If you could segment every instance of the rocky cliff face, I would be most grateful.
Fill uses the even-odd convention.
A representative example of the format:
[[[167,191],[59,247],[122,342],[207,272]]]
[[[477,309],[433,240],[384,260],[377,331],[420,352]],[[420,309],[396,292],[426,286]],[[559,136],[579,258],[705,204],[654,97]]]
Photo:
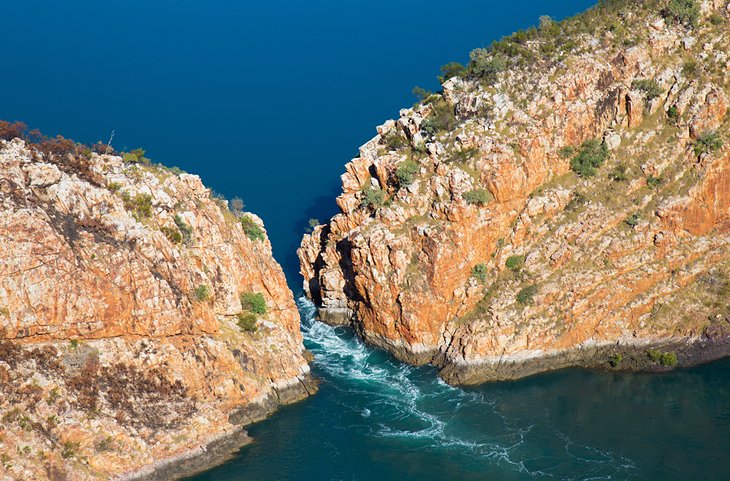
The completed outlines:
[[[444,82],[442,94],[432,96],[378,128],[378,135],[360,149],[360,156],[348,163],[342,178],[341,213],[303,239],[299,253],[306,290],[319,305],[323,321],[351,324],[364,339],[411,363],[435,363],[450,383],[471,383],[510,378],[568,365],[661,369],[726,355],[730,323],[730,157],[727,113],[730,91],[730,6],[720,1],[697,2],[696,19],[676,15],[666,2],[612,2],[557,25],[545,20],[540,29],[516,34],[487,51],[473,51],[470,71]]]
[[[245,213],[242,220],[230,212],[225,202],[213,198],[198,177],[142,163],[129,163],[114,155],[39,154],[29,144],[19,139],[0,142],[0,399],[0,480],[167,479],[197,469],[246,440],[241,425],[262,417],[280,404],[303,398],[312,389],[295,303],[257,217]],[[245,299],[258,299],[253,307]]]

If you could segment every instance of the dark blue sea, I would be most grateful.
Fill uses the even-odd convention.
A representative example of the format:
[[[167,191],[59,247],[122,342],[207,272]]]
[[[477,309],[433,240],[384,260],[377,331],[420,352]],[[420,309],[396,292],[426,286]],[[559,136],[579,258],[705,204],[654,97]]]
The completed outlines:
[[[375,132],[375,127],[414,102],[413,86],[437,89],[438,66],[451,61],[467,62],[469,52],[515,30],[535,24],[543,13],[558,19],[579,12],[594,3],[587,0],[515,0],[508,2],[465,0],[237,1],[143,0],[2,1],[0,37],[3,46],[0,82],[0,119],[21,120],[49,135],[59,134],[84,142],[107,141],[114,131],[113,145],[120,150],[143,147],[152,160],[199,174],[207,185],[228,198],[238,196],[264,220],[276,254],[296,294],[301,284],[295,250],[309,218],[325,219],[334,214],[343,166]],[[622,374],[569,370],[470,389],[454,389],[437,380],[434,369],[407,367],[381,352],[364,347],[348,331],[314,323],[312,305],[300,299],[306,344],[315,353],[314,372],[323,380],[319,394],[250,428],[256,440],[229,463],[192,479],[196,481],[433,480],[711,480],[730,479],[730,361],[663,375]]]

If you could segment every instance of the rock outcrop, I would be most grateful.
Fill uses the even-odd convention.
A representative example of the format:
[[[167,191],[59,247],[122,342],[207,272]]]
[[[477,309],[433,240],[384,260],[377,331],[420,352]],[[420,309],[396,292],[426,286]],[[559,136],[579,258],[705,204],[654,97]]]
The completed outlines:
[[[545,19],[541,28],[514,35],[488,50],[473,51],[470,70],[443,83],[443,90],[379,127],[377,136],[360,148],[360,156],[347,164],[338,203],[342,211],[303,239],[299,252],[305,290],[319,306],[322,321],[352,325],[365,340],[415,364],[434,363],[449,383],[470,383],[513,378],[568,365],[600,366],[617,369],[668,369],[728,354],[730,274],[730,159],[727,110],[730,105],[730,12],[724,1],[699,2],[699,19],[679,17],[660,7],[668,2],[609,2],[557,25]]]
[[[300,399],[316,388],[311,379],[300,332],[298,311],[280,266],[274,260],[260,220],[251,214],[231,214],[226,202],[214,198],[197,176],[152,165],[133,155],[125,161],[118,156],[93,154],[88,150],[39,153],[37,148],[19,139],[0,141],[0,419],[0,480],[171,480],[220,460],[248,440],[243,425],[266,416],[279,405]],[[254,308],[246,303],[251,297],[259,302]]]

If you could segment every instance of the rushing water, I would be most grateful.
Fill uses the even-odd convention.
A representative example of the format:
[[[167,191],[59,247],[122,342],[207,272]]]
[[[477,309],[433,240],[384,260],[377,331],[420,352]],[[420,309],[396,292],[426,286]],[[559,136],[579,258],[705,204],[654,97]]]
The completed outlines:
[[[385,481],[390,480],[517,480],[540,479],[569,480],[728,480],[730,469],[730,361],[726,361],[668,374],[622,374],[581,370],[566,370],[509,383],[496,383],[468,389],[453,388],[438,380],[434,369],[408,367],[382,352],[365,347],[346,328],[335,328],[313,321],[314,307],[307,301],[299,299],[306,345],[315,354],[314,371],[322,380],[320,393],[304,402],[285,408],[268,420],[250,427],[257,442],[242,449],[234,461],[191,479],[196,481],[331,480]]]
[[[541,13],[560,18],[588,7],[594,0],[450,0],[205,0],[24,0],[2,3],[3,70],[0,76],[0,118],[24,121],[52,135],[59,133],[83,142],[106,141],[113,129],[116,148],[143,146],[152,158],[200,174],[206,184],[229,197],[241,194],[250,209],[263,217],[276,254],[293,286],[301,285],[294,251],[309,217],[326,218],[333,214],[343,165],[374,132],[374,127],[414,100],[409,91],[415,84],[434,89],[438,66],[452,60],[466,61],[468,51],[535,22]],[[346,329],[336,329],[314,322],[312,306],[300,301],[306,345],[315,355],[314,372],[322,381],[320,393],[250,428],[256,440],[229,463],[192,479],[199,481],[417,480],[626,479],[689,480],[730,478],[730,361],[664,375],[636,375],[570,370],[471,389],[454,389],[439,381],[433,368],[413,368],[397,362],[384,353],[363,347]]]

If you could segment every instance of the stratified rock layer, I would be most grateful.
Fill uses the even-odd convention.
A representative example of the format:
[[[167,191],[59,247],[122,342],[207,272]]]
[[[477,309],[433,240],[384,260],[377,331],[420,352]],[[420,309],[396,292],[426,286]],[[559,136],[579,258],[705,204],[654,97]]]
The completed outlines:
[[[319,305],[323,321],[351,324],[364,339],[411,363],[435,363],[450,383],[470,383],[512,378],[568,365],[664,369],[676,364],[685,365],[726,355],[730,320],[730,160],[727,115],[730,79],[728,12],[725,2],[704,1],[699,26],[691,29],[661,14],[655,2],[638,2],[615,11],[606,6],[561,23],[557,34],[550,24],[530,37],[512,41],[511,49],[518,52],[494,84],[470,77],[448,79],[442,93],[379,127],[377,136],[360,149],[360,156],[347,164],[338,203],[342,212],[304,238],[298,252],[306,290]],[[579,177],[569,165],[586,140],[602,142],[611,154],[594,177]],[[442,120],[444,107],[456,114],[455,128]],[[722,141],[707,149],[700,142],[712,133]],[[416,173],[408,184],[405,166],[415,161]],[[492,199],[484,204],[469,201],[477,193]],[[383,191],[383,201],[369,194]]]
[[[119,156],[91,154],[81,162],[85,168],[75,171],[53,157],[37,155],[21,139],[0,142],[0,415],[1,480],[170,479],[207,466],[247,440],[241,425],[263,417],[281,404],[303,398],[312,387],[300,332],[298,312],[280,266],[273,260],[269,240],[251,240],[225,203],[214,199],[196,175],[174,173],[160,166],[126,164]],[[246,292],[263,294],[268,310],[255,321],[258,329],[238,327],[236,315],[243,311],[239,294]]]

